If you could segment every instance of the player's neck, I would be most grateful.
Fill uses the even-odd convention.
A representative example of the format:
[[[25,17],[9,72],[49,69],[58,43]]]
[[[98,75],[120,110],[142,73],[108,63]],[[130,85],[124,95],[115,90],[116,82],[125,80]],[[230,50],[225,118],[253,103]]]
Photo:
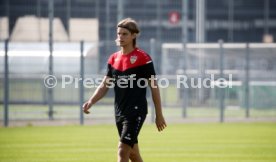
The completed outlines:
[[[129,54],[130,53],[135,49],[132,44],[130,45],[129,45],[121,47],[121,53],[124,54]]]

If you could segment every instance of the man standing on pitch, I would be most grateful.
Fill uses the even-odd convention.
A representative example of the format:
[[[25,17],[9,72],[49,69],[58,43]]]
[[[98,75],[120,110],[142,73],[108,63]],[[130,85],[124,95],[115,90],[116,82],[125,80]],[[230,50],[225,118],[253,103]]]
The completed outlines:
[[[107,92],[111,84],[114,84],[115,98],[115,114],[116,124],[120,138],[118,149],[118,162],[128,162],[129,158],[133,162],[143,162],[143,161],[139,152],[138,141],[138,134],[145,120],[147,113],[146,86],[149,85],[152,93],[152,97],[154,102],[156,115],[156,124],[158,131],[162,131],[166,127],[166,123],[162,113],[160,94],[155,78],[155,72],[152,60],[148,54],[136,47],[136,38],[140,31],[135,20],[128,18],[119,22],[117,26],[117,37],[116,41],[117,45],[121,47],[121,50],[113,54],[109,57],[108,64],[107,73],[101,84],[96,90],[92,96],[83,106],[84,113],[88,114],[90,107],[102,98]]]

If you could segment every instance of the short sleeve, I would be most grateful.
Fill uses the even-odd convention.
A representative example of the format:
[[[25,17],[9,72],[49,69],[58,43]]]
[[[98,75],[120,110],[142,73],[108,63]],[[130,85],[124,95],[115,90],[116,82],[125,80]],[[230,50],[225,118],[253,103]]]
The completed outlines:
[[[111,66],[110,64],[107,64],[107,69],[106,76],[111,77],[112,77],[112,73]]]
[[[151,76],[155,76],[156,75],[153,62],[152,61],[150,57],[148,55],[147,61],[146,59],[146,64],[144,66],[144,74],[145,78],[151,78]]]
[[[111,77],[112,77],[112,61],[113,59],[112,58],[114,57],[110,56],[107,63],[106,76]]]

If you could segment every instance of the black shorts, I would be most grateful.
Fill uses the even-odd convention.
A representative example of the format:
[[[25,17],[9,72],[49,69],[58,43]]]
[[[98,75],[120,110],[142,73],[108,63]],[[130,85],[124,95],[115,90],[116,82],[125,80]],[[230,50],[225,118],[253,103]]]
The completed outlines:
[[[121,142],[128,145],[132,147],[134,146],[134,144],[138,143],[138,135],[143,124],[146,118],[146,115],[137,115],[139,116],[129,117],[116,116],[116,124],[120,138],[120,142]]]

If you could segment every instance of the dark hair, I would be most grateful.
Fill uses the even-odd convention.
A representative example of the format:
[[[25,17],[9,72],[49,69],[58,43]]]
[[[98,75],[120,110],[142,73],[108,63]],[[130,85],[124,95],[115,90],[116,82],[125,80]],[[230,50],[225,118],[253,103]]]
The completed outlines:
[[[134,19],[130,18],[127,18],[122,20],[117,24],[117,28],[118,27],[124,28],[130,31],[132,35],[133,33],[134,35],[134,33],[138,35],[140,32],[139,28],[138,27],[137,23]],[[133,42],[133,46],[136,47],[136,38],[134,38]]]

